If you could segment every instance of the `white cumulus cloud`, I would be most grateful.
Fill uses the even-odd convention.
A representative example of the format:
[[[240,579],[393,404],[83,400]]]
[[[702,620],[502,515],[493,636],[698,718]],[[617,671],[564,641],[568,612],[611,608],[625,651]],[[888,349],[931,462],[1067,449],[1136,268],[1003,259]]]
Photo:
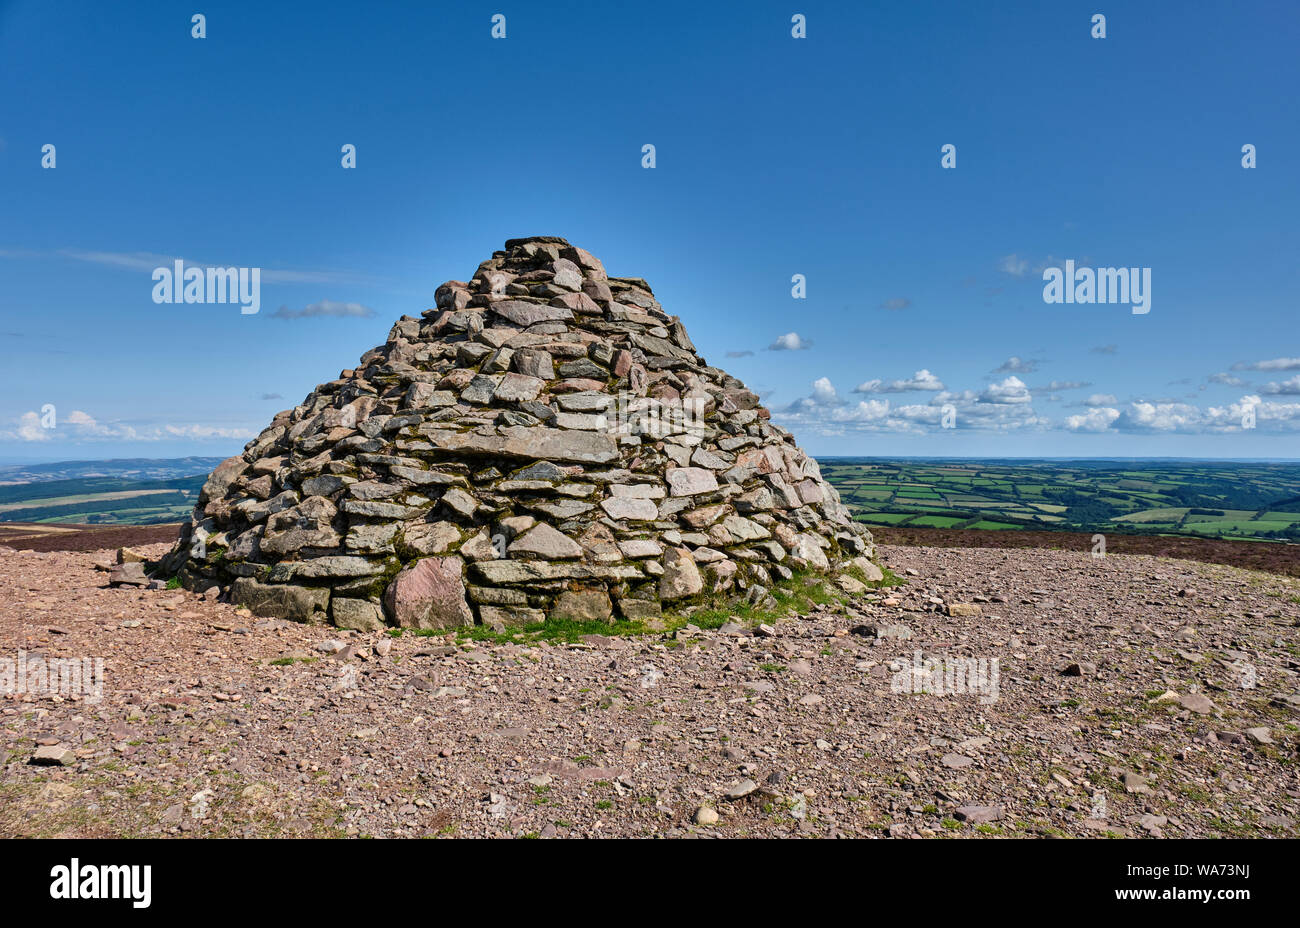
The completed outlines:
[[[777,351],[792,350],[804,350],[810,348],[812,344],[811,340],[804,339],[795,332],[790,332],[779,336],[769,347],[769,350]]]
[[[979,400],[984,403],[1007,404],[1016,404],[1029,403],[1031,399],[1030,393],[1024,382],[1012,374],[1001,381],[989,385],[979,396]]]
[[[122,421],[102,422],[84,411],[73,409],[64,414],[56,411],[51,429],[42,426],[42,416],[33,410],[19,416],[13,429],[0,429],[0,439],[27,442],[70,441],[153,441],[183,439],[206,440],[247,440],[257,434],[250,429],[196,424],[167,424],[135,426]]]
[[[1068,416],[1065,420],[1065,427],[1070,431],[1099,432],[1105,431],[1119,418],[1120,414],[1118,409],[1106,407],[1090,409],[1086,414]]]
[[[866,381],[855,387],[853,392],[866,394],[875,393],[897,393],[915,391],[941,391],[946,388],[939,378],[926,369],[915,372],[911,378],[893,380],[888,382],[878,379]]]
[[[1281,382],[1270,382],[1261,389],[1264,394],[1275,395],[1300,395],[1300,374]]]
[[[812,397],[818,404],[825,405],[830,405],[838,402],[839,398],[836,390],[829,378],[822,377],[813,382],[812,386],[813,390]]]

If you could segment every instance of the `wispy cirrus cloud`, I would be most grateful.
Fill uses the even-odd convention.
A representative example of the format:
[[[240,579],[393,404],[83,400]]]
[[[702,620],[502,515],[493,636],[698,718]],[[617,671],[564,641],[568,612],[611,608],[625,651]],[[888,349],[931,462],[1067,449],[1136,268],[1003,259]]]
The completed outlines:
[[[1243,361],[1234,363],[1230,370],[1243,371],[1255,371],[1268,372],[1300,370],[1300,358],[1288,358],[1287,357],[1249,362]]]
[[[997,269],[1002,272],[1017,277],[1023,277],[1028,273],[1030,264],[1029,260],[1021,257],[1014,253],[1001,258],[997,263]]]
[[[1021,374],[1019,373],[1034,373],[1041,362],[1039,359],[1023,359],[1017,356],[1011,356],[998,367],[993,370],[993,374],[1004,373]]]
[[[270,314],[271,318],[296,319],[317,317],[362,318],[369,318],[376,315],[375,310],[360,303],[323,300],[307,306],[300,310],[293,310],[283,305],[275,312]]]
[[[1088,381],[1058,381],[1054,380],[1045,385],[1029,388],[1034,392],[1051,392],[1064,390],[1079,389],[1092,386],[1092,382]]]
[[[314,284],[329,285],[377,283],[376,279],[350,272],[287,268],[274,268],[229,262],[212,262],[144,251],[120,252],[66,248],[50,251],[42,251],[19,249],[0,249],[0,257],[18,260],[48,258],[57,258],[124,270],[150,272],[159,267],[172,267],[178,259],[188,266],[216,267],[257,266],[261,267],[261,282],[269,284]]]

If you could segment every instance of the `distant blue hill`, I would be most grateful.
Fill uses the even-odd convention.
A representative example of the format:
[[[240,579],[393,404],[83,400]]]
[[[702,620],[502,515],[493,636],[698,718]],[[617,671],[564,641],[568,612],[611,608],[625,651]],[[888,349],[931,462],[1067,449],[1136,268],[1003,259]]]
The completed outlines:
[[[50,481],[108,477],[133,480],[164,480],[209,473],[224,457],[192,456],[172,459],[130,458],[103,460],[87,460],[32,464],[15,464],[0,466],[0,483],[33,483]]]

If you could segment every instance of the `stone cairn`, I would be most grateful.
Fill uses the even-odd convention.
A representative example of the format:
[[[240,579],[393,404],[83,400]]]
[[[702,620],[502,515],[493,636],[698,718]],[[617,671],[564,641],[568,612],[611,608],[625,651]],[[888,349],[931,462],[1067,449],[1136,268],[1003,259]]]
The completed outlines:
[[[386,342],[273,421],[244,451],[213,470],[176,548],[154,570],[198,591],[218,586],[256,614],[370,631],[388,625],[441,630],[481,623],[499,631],[557,617],[581,620],[646,619],[720,595],[765,603],[771,587],[800,569],[833,572],[854,561],[876,577],[870,532],[853,521],[813,459],[802,452],[743,383],[699,357],[680,319],[665,313],[644,279],[608,277],[599,259],[559,237],[511,239],[466,282],[450,281],[436,289],[436,308],[396,322]]]

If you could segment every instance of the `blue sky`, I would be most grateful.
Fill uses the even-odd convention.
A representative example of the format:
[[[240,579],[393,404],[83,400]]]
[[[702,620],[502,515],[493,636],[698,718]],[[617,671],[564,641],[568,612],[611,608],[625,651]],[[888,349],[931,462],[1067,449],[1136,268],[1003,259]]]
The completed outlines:
[[[669,312],[681,315],[702,353],[756,389],[808,450],[818,454],[1300,457],[1297,206],[1300,202],[1300,6],[1292,2],[1170,2],[592,3],[195,3],[0,2],[0,334],[6,346],[0,393],[0,459],[15,460],[234,453],[273,416],[384,340],[392,320],[427,309],[441,280],[466,277],[508,237],[555,233],[597,254],[613,275],[646,277]],[[180,256],[189,263],[263,268],[261,312],[243,316],[235,306],[153,304],[151,270]],[[1041,269],[1069,258],[1081,265],[1151,268],[1151,312],[1137,316],[1125,305],[1045,304]],[[206,15],[207,38],[191,38],[191,12]],[[807,16],[807,39],[791,38],[791,14]],[[791,275],[806,275],[807,299],[791,298]],[[357,169],[340,167],[343,144],[357,146]],[[957,168],[940,167],[942,145],[957,146]],[[507,38],[491,38],[491,16],[506,15]],[[36,423],[45,403],[56,407],[56,429]],[[1095,12],[1106,14],[1106,39],[1090,37]],[[1245,143],[1256,145],[1258,168],[1240,166]],[[44,144],[56,145],[56,168],[40,167]],[[645,143],[656,145],[656,168],[641,168]],[[941,407],[952,406],[956,428],[940,428]],[[1256,410],[1256,428],[1239,425],[1246,406]]]

